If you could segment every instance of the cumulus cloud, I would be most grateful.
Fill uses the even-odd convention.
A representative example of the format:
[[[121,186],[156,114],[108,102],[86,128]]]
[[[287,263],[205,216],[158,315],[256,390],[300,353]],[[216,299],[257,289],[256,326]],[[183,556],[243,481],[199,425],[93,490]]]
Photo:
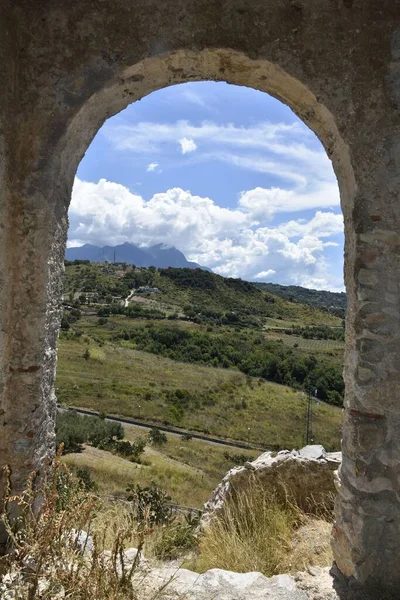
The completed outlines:
[[[147,170],[148,172],[152,172],[156,170],[159,165],[159,163],[155,162],[153,162],[148,165]]]
[[[283,213],[307,210],[318,208],[329,208],[339,204],[339,195],[337,185],[333,183],[321,183],[318,189],[307,191],[299,191],[276,188],[267,189],[259,187],[253,189],[242,193],[239,200],[239,206],[261,219],[271,218],[277,212]]]
[[[293,220],[279,226],[277,229],[292,238],[307,235],[316,235],[320,238],[325,237],[329,237],[343,232],[343,218],[342,214],[338,214],[331,212],[327,212],[317,211],[314,217],[309,221],[297,221]],[[327,242],[324,246],[333,245],[333,242]]]
[[[337,242],[323,240],[342,232],[342,216],[330,211],[319,211],[309,220],[292,220],[273,227],[268,223],[280,200],[287,203],[287,212],[298,210],[298,202],[306,202],[295,193],[287,200],[286,191],[278,189],[246,192],[240,196],[237,206],[232,209],[220,207],[210,198],[197,196],[178,187],[154,195],[147,201],[124,186],[101,179],[97,184],[76,179],[73,191],[70,213],[69,245],[79,245],[85,243],[112,245],[129,241],[143,245],[159,243],[178,247],[188,258],[211,268],[222,275],[261,280],[279,278],[279,282],[283,282],[320,288],[337,289],[342,287],[341,282],[333,280],[324,255],[324,248]]]
[[[191,139],[185,137],[181,139],[180,138],[179,142],[181,146],[181,150],[182,154],[186,154],[194,151],[198,148],[197,147],[196,143]]]

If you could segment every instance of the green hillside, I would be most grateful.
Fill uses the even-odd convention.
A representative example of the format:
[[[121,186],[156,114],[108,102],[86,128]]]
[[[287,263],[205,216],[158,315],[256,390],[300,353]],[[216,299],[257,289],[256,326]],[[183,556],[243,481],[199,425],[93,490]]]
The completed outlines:
[[[119,266],[90,263],[86,264],[67,264],[65,279],[65,297],[70,298],[79,293],[93,293],[92,302],[103,301],[111,296],[127,297],[131,290],[144,286],[150,286],[161,290],[156,294],[141,293],[140,298],[144,303],[163,311],[166,316],[177,315],[181,316],[185,315],[197,322],[216,324],[237,324],[250,327],[260,327],[266,324],[269,318],[294,324],[340,326],[341,322],[339,318],[312,307],[287,300],[264,291],[253,284],[239,279],[227,278],[199,269],[174,269],[134,268],[124,265]]]
[[[137,268],[122,265],[66,264],[63,320],[60,338],[57,377],[57,396],[60,403],[111,414],[138,418],[149,423],[171,425],[220,437],[274,448],[297,447],[304,443],[305,391],[317,388],[318,399],[323,401],[315,404],[314,440],[331,449],[339,447],[343,390],[342,366],[343,332],[341,319],[322,311],[274,296],[245,281],[226,278],[202,270]]]

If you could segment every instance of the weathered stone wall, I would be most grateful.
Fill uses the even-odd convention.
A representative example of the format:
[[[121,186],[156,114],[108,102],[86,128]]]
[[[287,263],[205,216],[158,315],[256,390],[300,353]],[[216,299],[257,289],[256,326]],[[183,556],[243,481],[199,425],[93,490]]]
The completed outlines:
[[[308,514],[322,515],[333,508],[333,499],[335,487],[335,474],[341,462],[341,452],[327,453],[321,445],[311,445],[298,450],[285,450],[275,453],[269,451],[264,453],[252,461],[231,469],[212,493],[210,498],[204,506],[200,524],[200,528],[207,528],[213,519],[223,513],[226,503],[235,503],[237,497],[246,492],[253,486],[260,486],[266,495],[274,494],[276,498],[284,502],[289,501]]]
[[[67,211],[74,174],[82,156],[104,119],[156,89],[184,81],[212,79],[250,86],[270,93],[289,105],[322,140],[339,180],[346,233],[345,277],[349,301],[346,349],[346,408],[341,481],[335,532],[336,563],[350,582],[400,595],[400,553],[396,548],[400,533],[400,433],[399,313],[400,147],[400,0],[199,0],[5,0],[0,6],[0,186],[0,349],[0,463],[11,465],[13,485],[18,489],[31,468],[40,468],[46,455],[53,451],[54,381],[62,263],[67,225]]]

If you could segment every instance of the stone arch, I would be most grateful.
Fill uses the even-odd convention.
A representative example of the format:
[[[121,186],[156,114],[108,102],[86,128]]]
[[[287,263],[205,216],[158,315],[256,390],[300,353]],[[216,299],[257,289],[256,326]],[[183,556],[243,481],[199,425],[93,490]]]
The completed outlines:
[[[60,309],[61,279],[67,227],[67,212],[75,169],[92,138],[105,119],[156,88],[194,79],[222,80],[263,90],[285,102],[318,135],[333,163],[339,182],[346,233],[345,276],[349,302],[345,366],[346,397],[343,453],[334,541],[336,563],[346,580],[368,590],[377,589],[376,598],[400,593],[400,479],[398,473],[400,461],[400,376],[398,366],[400,359],[400,235],[399,67],[398,0],[296,0],[199,0],[141,1],[117,0],[113,3],[78,0],[33,3],[26,0],[16,0],[0,7],[0,71],[5,84],[0,91],[0,147],[3,157],[0,208],[0,379],[1,405],[0,464],[11,465],[13,486],[18,490],[30,470],[40,468],[54,445],[53,425],[55,409],[53,390]]]
[[[312,129],[322,143],[333,165],[341,191],[342,200],[351,202],[356,192],[356,185],[348,146],[341,136],[333,114],[317,98],[307,87],[276,64],[263,59],[253,60],[244,54],[230,49],[206,49],[201,51],[183,50],[148,58],[122,70],[116,80],[91,96],[74,117],[61,141],[61,156],[66,168],[75,173],[76,167],[94,136],[105,120],[118,113],[132,103],[161,88],[191,81],[211,80],[246,86],[270,94],[290,107],[300,119]]]

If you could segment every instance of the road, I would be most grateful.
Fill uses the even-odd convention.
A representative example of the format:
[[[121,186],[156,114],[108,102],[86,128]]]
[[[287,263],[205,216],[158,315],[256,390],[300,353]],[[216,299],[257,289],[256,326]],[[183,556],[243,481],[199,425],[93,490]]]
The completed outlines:
[[[281,448],[271,447],[268,448],[257,445],[248,444],[240,441],[232,441],[203,434],[197,433],[176,427],[169,427],[157,424],[151,424],[135,419],[111,416],[107,416],[107,420],[114,421],[119,423],[129,425],[141,427],[149,430],[156,427],[160,430],[174,435],[181,436],[188,433],[193,439],[198,439],[221,446],[261,451],[269,450],[278,450]],[[92,416],[99,416],[98,412],[85,409],[78,407],[73,407],[57,406],[59,411],[73,410],[80,414]]]

